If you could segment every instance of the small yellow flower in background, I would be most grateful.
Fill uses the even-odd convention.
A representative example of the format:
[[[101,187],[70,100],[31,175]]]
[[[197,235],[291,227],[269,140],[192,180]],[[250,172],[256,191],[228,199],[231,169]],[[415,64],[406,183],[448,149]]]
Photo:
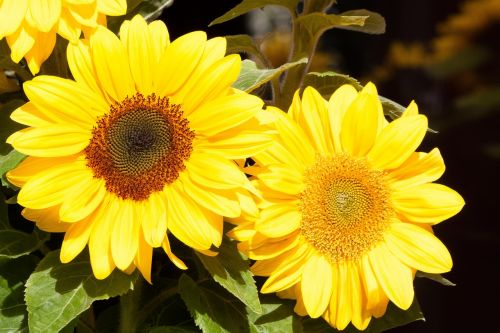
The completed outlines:
[[[50,55],[55,45],[56,33],[73,43],[77,42],[80,37],[82,30],[87,33],[95,29],[98,25],[106,22],[105,15],[112,16],[125,15],[127,8],[126,0],[1,0],[0,5],[0,39],[5,37],[10,48],[12,60],[17,63],[24,57],[28,64],[30,71],[34,74],[38,73],[42,64]]]
[[[270,109],[275,115],[279,138],[271,148],[254,156],[255,165],[247,168],[246,172],[254,175],[253,183],[260,195],[258,205],[261,210],[259,218],[243,218],[237,221],[239,225],[229,234],[240,241],[239,248],[257,261],[252,267],[253,274],[268,277],[262,288],[263,293],[278,292],[279,296],[297,300],[295,310],[298,314],[324,318],[333,327],[343,329],[351,322],[358,329],[365,330],[372,317],[380,317],[385,313],[389,300],[402,309],[409,309],[414,297],[413,280],[416,270],[431,273],[442,273],[451,270],[452,260],[446,247],[433,235],[431,226],[457,214],[465,204],[460,195],[448,187],[434,183],[445,171],[444,162],[437,148],[428,153],[415,152],[426,134],[427,118],[418,113],[416,104],[412,102],[401,118],[388,123],[385,119],[375,86],[370,83],[359,93],[350,85],[341,86],[326,102],[314,88],[306,87],[301,100],[297,93],[287,115],[278,109]]]
[[[170,43],[167,28],[160,20],[147,24],[141,16],[122,24],[119,38],[105,28],[99,27],[88,42],[84,41],[68,46],[68,62],[75,81],[51,76],[40,76],[24,84],[24,90],[30,101],[12,113],[11,118],[30,127],[13,134],[8,140],[15,149],[29,156],[6,177],[20,188],[18,203],[26,207],[22,214],[45,231],[65,232],[60,256],[62,262],[69,262],[88,245],[93,272],[98,279],[106,278],[115,267],[128,272],[138,267],[146,279],[150,280],[152,247],[162,247],[174,264],[181,268],[187,268],[171,251],[167,234],[167,230],[184,243],[201,252],[211,254],[210,248],[222,244],[223,216],[236,217],[244,211],[248,214],[257,214],[257,208],[246,189],[251,187],[247,178],[231,160],[250,156],[269,146],[275,132],[265,124],[271,120],[262,109],[263,102],[260,98],[230,88],[240,72],[241,58],[237,55],[225,56],[226,42],[224,38],[207,39],[204,32],[198,31],[187,34]]]

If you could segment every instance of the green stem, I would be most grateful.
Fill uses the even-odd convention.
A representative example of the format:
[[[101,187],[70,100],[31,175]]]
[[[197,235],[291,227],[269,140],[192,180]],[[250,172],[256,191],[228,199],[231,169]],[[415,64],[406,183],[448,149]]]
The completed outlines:
[[[143,307],[139,313],[137,313],[136,321],[136,325],[142,324],[151,314],[155,310],[169,298],[178,293],[177,286],[167,289],[166,289],[161,292]],[[121,331],[124,332],[126,331]]]
[[[137,319],[139,315],[139,304],[141,296],[143,286],[143,282],[140,278],[135,284],[133,290],[130,290],[127,294],[120,296],[120,321],[119,328],[118,332],[123,333],[135,333],[137,329],[139,323]]]

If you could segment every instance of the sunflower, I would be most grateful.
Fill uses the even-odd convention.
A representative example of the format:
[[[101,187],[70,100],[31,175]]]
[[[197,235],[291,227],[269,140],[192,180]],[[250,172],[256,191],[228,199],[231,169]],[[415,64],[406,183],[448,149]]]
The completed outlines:
[[[415,270],[431,273],[442,273],[451,270],[452,262],[448,249],[433,235],[431,226],[457,214],[465,203],[459,194],[447,187],[434,183],[444,172],[445,166],[438,149],[434,149],[429,153],[415,152],[427,131],[427,118],[419,113],[413,101],[400,118],[389,123],[385,119],[375,86],[370,83],[359,93],[350,85],[341,86],[326,102],[314,88],[306,88],[301,99],[297,93],[287,115],[278,109],[271,110],[275,115],[279,137],[271,148],[254,156],[256,164],[247,168],[245,172],[254,175],[253,182],[259,195],[260,217],[243,217],[236,221],[239,225],[230,232],[230,236],[242,241],[238,247],[257,262],[251,267],[254,274],[268,277],[262,288],[263,293],[278,292],[279,296],[296,300],[295,310],[298,314],[324,318],[334,328],[343,329],[351,322],[358,329],[365,330],[372,317],[380,317],[385,313],[389,300],[402,309],[408,309],[414,298],[413,281]]]
[[[167,28],[160,20],[148,25],[142,17],[137,16],[121,26],[120,39],[104,27],[98,27],[87,45],[85,41],[68,46],[68,62],[75,80],[41,75],[23,85],[29,102],[12,112],[12,119],[29,127],[11,135],[7,140],[15,149],[29,156],[16,168],[7,173],[8,180],[21,188],[17,202],[24,206],[23,215],[44,230],[65,233],[60,255],[61,262],[69,262],[88,245],[93,272],[98,279],[106,278],[115,267],[128,273],[137,266],[146,279],[150,280],[152,248],[162,246],[174,264],[181,268],[187,268],[171,251],[167,234],[167,230],[185,244],[203,253],[215,254],[209,249],[222,243],[223,216],[236,217],[242,213],[257,214],[257,209],[247,189],[252,189],[247,178],[232,160],[252,155],[269,146],[276,132],[268,126],[271,120],[262,109],[263,102],[259,98],[231,88],[240,71],[241,60],[238,55],[225,56],[226,42],[224,38],[206,39],[205,32],[197,31],[184,35],[170,43]]]
[[[24,57],[32,73],[37,75],[42,64],[50,55],[55,45],[56,33],[73,43],[77,43],[82,31],[89,33],[95,29],[99,24],[106,24],[105,15],[114,16],[125,15],[127,8],[126,0],[86,0],[82,1],[68,0],[1,0],[0,5],[0,39],[5,37],[10,48],[12,60],[17,63]]]

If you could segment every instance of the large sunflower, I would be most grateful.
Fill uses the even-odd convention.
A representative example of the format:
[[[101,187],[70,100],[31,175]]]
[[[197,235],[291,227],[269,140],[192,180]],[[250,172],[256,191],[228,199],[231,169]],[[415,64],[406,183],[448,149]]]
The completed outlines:
[[[105,15],[114,16],[125,15],[127,8],[127,0],[0,0],[0,39],[6,37],[7,42],[11,49],[11,59],[17,63],[24,57],[32,73],[37,75],[42,64],[50,56],[55,44],[57,34],[76,44],[82,31],[87,32],[93,31],[100,24],[105,24]]]
[[[42,230],[65,232],[60,258],[62,262],[70,262],[88,243],[93,271],[98,279],[106,278],[115,267],[128,272],[137,266],[149,281],[152,248],[162,246],[175,265],[185,269],[184,264],[172,254],[166,234],[167,229],[176,237],[194,249],[207,253],[212,246],[220,246],[223,221],[222,216],[238,217],[242,210],[256,214],[257,209],[246,189],[250,188],[248,180],[231,159],[239,159],[256,153],[271,144],[274,133],[269,127],[259,98],[231,88],[239,73],[241,61],[238,55],[224,56],[227,42],[222,38],[206,39],[206,33],[198,31],[184,35],[170,43],[167,28],[160,20],[148,25],[141,16],[122,24],[119,38],[102,26],[92,36],[88,45],[83,41],[68,47],[68,61],[75,81],[51,76],[40,76],[24,84],[24,90],[30,101],[12,113],[12,119],[29,127],[13,134],[8,140],[15,149],[29,156],[6,177],[20,188],[18,203],[26,207],[22,215],[36,222]]]
[[[344,329],[350,322],[359,329],[366,329],[372,316],[379,317],[385,313],[389,300],[402,309],[408,309],[414,299],[413,280],[415,270],[432,273],[448,272],[453,264],[447,248],[432,234],[431,226],[459,213],[464,203],[460,195],[449,188],[432,182],[441,177],[445,167],[438,148],[429,153],[415,152],[424,137],[427,127],[427,117],[418,114],[417,106],[412,102],[401,118],[389,123],[385,120],[375,86],[370,83],[359,93],[350,85],[341,86],[326,102],[314,88],[305,88],[302,101],[296,93],[288,114],[276,109],[272,111],[277,117],[276,125],[280,135],[273,147],[254,156],[256,164],[245,171],[255,176],[253,181],[260,194],[260,217],[239,219],[240,225],[231,231],[230,235],[241,241],[240,249],[257,261],[252,267],[254,274],[269,277],[261,289],[265,293],[278,292],[279,296],[297,299],[295,310],[299,315],[322,316],[335,328]]]

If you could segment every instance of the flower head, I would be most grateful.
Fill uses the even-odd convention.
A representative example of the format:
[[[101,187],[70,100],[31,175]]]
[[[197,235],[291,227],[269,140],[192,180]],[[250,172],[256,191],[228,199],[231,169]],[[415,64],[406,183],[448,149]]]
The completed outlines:
[[[257,215],[257,209],[246,189],[251,188],[249,181],[232,160],[250,156],[272,144],[273,131],[267,124],[262,99],[231,88],[239,73],[241,61],[238,55],[224,56],[226,46],[224,38],[206,39],[206,33],[198,31],[182,36],[170,43],[166,26],[160,20],[147,24],[141,16],[122,24],[119,39],[106,28],[99,27],[88,43],[84,41],[68,46],[68,61],[75,81],[49,76],[40,76],[24,84],[24,90],[30,101],[12,113],[12,119],[29,127],[13,134],[8,140],[17,150],[29,156],[6,176],[11,182],[20,187],[18,202],[25,207],[23,215],[44,230],[65,233],[61,251],[61,261],[69,262],[88,245],[92,267],[96,277],[105,279],[115,267],[128,272],[138,267],[146,279],[150,279],[152,248],[162,246],[174,264],[181,268],[186,266],[171,251],[166,230],[194,249],[206,253],[221,244],[223,216],[236,217],[243,211]]]
[[[260,217],[243,217],[229,234],[240,241],[239,248],[257,261],[252,267],[254,274],[268,277],[262,288],[263,293],[277,292],[281,296],[297,300],[295,311],[301,315],[308,315],[314,318],[321,316],[333,327],[343,329],[351,322],[358,329],[365,329],[372,317],[380,317],[385,313],[389,300],[402,309],[408,309],[414,298],[413,281],[415,270],[432,273],[448,272],[452,266],[451,256],[445,246],[433,235],[431,226],[452,216],[460,211],[464,203],[460,195],[446,186],[432,183],[443,174],[445,167],[438,149],[434,149],[429,153],[415,152],[427,131],[427,118],[419,113],[413,101],[401,117],[389,123],[385,119],[375,86],[370,83],[359,93],[350,85],[341,86],[326,102],[314,88],[306,88],[301,100],[297,92],[287,115],[278,109],[274,109],[279,137],[271,148],[254,156],[255,165],[247,168],[246,172],[254,175],[253,182],[259,193]]]
[[[11,59],[17,63],[24,57],[32,73],[37,75],[42,64],[51,54],[55,44],[57,34],[73,43],[77,43],[82,31],[88,33],[94,30],[100,24],[105,24],[105,15],[114,16],[125,15],[127,8],[126,0],[85,0],[81,1],[67,0],[1,0],[0,5],[0,39],[6,37],[8,45],[11,49]]]

